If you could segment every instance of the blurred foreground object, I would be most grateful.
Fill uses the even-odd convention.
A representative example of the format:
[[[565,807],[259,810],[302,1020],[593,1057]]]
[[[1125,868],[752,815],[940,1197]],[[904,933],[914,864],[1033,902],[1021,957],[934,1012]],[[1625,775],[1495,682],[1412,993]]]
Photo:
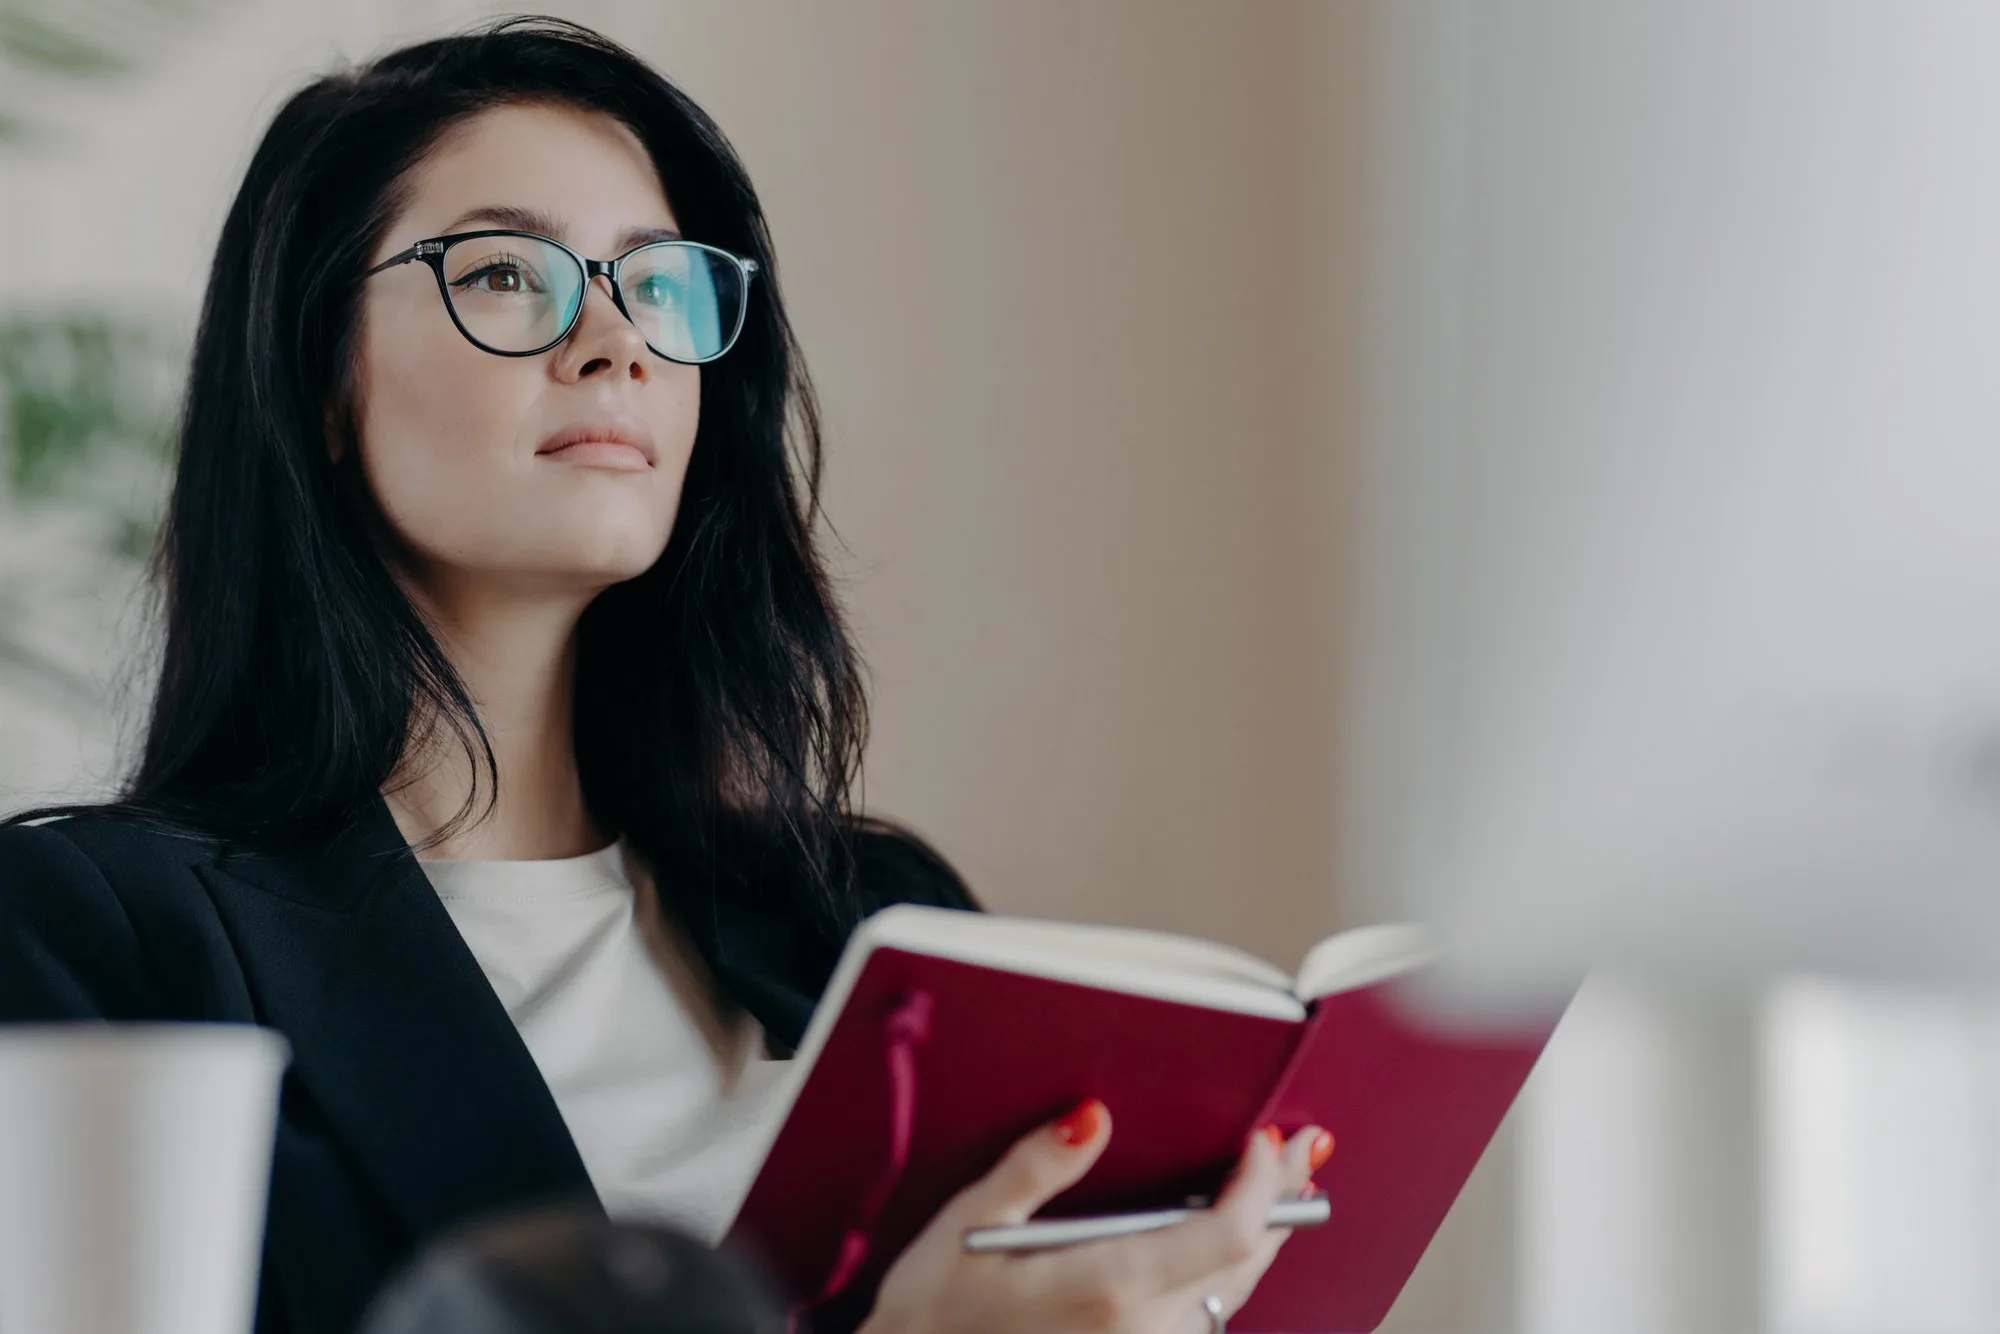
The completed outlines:
[[[1490,975],[1517,979],[1585,961],[1734,988],[1783,971],[1959,982],[2000,977],[2000,389],[2000,7],[1965,4],[1678,3],[1426,0],[1382,8],[1371,310],[1371,433],[1350,813],[1351,881],[1370,916],[1427,919]]]
[[[714,1250],[679,1230],[658,1224],[614,1221],[581,1211],[555,1209],[491,1221],[436,1245],[385,1290],[364,1322],[361,1334],[783,1334],[786,1314],[761,1277],[733,1252]]]
[[[280,1081],[290,1050],[270,1029],[216,1024],[0,1026],[0,1330],[8,1334],[248,1334],[252,1325]]]

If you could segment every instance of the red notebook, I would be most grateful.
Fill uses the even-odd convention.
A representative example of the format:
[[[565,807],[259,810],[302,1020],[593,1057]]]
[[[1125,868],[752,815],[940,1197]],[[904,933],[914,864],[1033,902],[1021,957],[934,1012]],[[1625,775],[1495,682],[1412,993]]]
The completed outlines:
[[[1341,1334],[1374,1329],[1386,1315],[1538,1057],[1554,1025],[1553,1013],[1473,1029],[1440,1027],[1406,999],[1407,977],[1433,957],[1419,928],[1372,926],[1330,937],[1310,952],[1296,980],[1239,950],[1166,934],[897,905],[867,920],[852,939],[795,1058],[790,1107],[737,1214],[730,1238],[760,1257],[819,1331],[850,1328],[864,1317],[885,1269],[953,1193],[985,1172],[1023,1134],[1092,1095],[1108,1104],[1115,1129],[1091,1174],[1043,1211],[1043,1217],[1165,1207],[1216,1191],[1256,1126],[1326,1126],[1338,1147],[1316,1178],[1332,1204],[1329,1223],[1295,1232],[1247,1306],[1229,1322],[1233,1334]]]

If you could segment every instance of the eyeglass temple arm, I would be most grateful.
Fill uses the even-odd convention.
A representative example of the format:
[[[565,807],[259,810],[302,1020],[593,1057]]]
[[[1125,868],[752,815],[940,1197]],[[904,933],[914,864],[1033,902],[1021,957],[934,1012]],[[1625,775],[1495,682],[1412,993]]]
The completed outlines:
[[[363,276],[368,276],[442,250],[444,246],[434,241],[426,241],[418,243],[372,267]]]

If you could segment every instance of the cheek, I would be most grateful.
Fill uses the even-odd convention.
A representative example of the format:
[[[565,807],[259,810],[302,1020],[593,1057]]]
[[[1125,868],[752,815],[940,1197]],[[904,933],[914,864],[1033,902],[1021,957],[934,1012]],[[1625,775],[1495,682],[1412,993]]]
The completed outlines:
[[[362,339],[361,381],[365,388],[360,425],[362,465],[371,490],[391,525],[416,550],[437,556],[464,550],[476,534],[477,521],[519,466],[510,456],[516,432],[533,397],[533,382],[520,363],[484,354],[454,336],[457,348],[419,331],[421,320],[376,320]]]

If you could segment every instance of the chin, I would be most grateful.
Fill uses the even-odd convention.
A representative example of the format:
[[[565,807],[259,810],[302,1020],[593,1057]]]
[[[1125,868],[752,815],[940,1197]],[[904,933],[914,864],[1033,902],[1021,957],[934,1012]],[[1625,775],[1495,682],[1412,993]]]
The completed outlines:
[[[597,583],[616,583],[639,576],[656,563],[666,548],[671,532],[671,523],[651,522],[617,522],[618,516],[599,516],[597,520],[565,534],[561,552],[550,552],[552,572],[560,570]]]
[[[655,562],[648,562],[610,567],[594,572],[589,582],[600,589],[633,580],[645,574]]]
[[[656,547],[604,555],[599,558],[582,563],[570,571],[579,583],[599,587],[625,582],[641,576],[656,563],[665,548],[662,544]]]

